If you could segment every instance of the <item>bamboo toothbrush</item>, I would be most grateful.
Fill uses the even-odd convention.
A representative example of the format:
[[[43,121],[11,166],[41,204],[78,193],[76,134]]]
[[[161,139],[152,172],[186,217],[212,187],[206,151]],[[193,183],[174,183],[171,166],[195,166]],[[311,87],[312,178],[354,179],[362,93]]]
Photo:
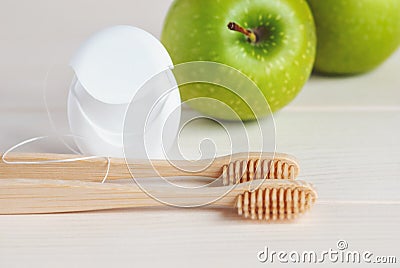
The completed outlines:
[[[221,178],[223,185],[230,185],[242,182],[251,181],[255,179],[294,179],[299,174],[299,165],[294,157],[286,154],[278,153],[254,153],[241,153],[217,158],[213,160],[189,161],[179,161],[173,162],[182,169],[180,169],[172,165],[169,161],[159,160],[146,161],[142,160],[129,160],[129,164],[123,159],[110,158],[109,162],[110,166],[107,180],[111,181],[128,178],[132,177],[128,167],[129,166],[135,169],[135,176],[142,178],[164,176],[162,177],[181,176],[198,176],[213,178]],[[0,179],[24,178],[41,179],[79,180],[89,182],[101,182],[106,173],[108,162],[105,158],[101,158],[89,159],[65,163],[61,163],[58,161],[71,159],[82,158],[82,156],[74,155],[46,154],[18,154],[15,153],[6,155],[5,159],[8,163],[0,160]],[[22,165],[12,164],[16,162],[22,163],[26,163]],[[48,161],[39,165],[35,163]],[[201,170],[204,165],[205,169]]]
[[[30,214],[90,211],[123,208],[150,207],[165,206],[155,199],[150,197],[136,184],[122,185],[114,183],[105,184],[77,181],[18,179],[1,179],[0,184],[0,214]],[[316,192],[312,186],[304,181],[282,180],[261,180],[258,184],[254,182],[240,183],[234,186],[212,187],[205,187],[198,189],[167,188],[163,187],[152,189],[151,194],[171,204],[184,205],[188,203],[206,203],[210,200],[216,200],[209,205],[215,207],[237,208],[238,214],[247,218],[263,220],[277,220],[292,219],[308,210],[317,198]]]

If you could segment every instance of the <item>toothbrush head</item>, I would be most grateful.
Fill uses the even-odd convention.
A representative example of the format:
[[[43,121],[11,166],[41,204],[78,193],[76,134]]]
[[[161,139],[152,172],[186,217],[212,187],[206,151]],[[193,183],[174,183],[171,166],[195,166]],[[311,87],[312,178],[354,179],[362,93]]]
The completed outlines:
[[[238,214],[247,218],[270,221],[281,220],[289,220],[293,219],[309,210],[315,202],[317,198],[317,194],[312,185],[302,181],[292,181],[288,184],[287,181],[281,181],[285,183],[278,183],[265,184],[253,191],[246,191],[237,196],[236,207],[238,210]]]
[[[260,159],[238,160],[232,162],[228,164],[223,166],[222,177],[223,185],[236,185],[234,184],[249,182],[254,180],[267,179],[278,179],[280,180],[285,179],[294,180],[297,176],[299,172],[299,166],[296,161],[292,159],[287,159],[277,158],[275,159]]]

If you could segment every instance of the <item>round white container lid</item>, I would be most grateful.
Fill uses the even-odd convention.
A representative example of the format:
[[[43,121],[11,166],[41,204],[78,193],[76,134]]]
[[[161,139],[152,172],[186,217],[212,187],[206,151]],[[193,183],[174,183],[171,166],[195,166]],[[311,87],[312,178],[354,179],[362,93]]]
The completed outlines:
[[[144,30],[130,26],[121,25],[107,28],[93,35],[84,42],[73,57],[70,63],[79,81],[91,96],[102,102],[110,104],[126,104],[131,101],[139,88],[149,79],[155,75],[169,68],[173,68],[173,63],[168,53],[162,44],[153,36]]]

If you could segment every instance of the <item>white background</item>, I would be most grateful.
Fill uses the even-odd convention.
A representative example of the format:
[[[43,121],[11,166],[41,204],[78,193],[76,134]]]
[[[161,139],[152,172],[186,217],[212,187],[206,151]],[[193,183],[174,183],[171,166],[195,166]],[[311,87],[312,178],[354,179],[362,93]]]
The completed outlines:
[[[137,209],[96,213],[25,216],[0,216],[0,267],[86,267],[91,265],[99,267],[116,266],[133,267],[150,262],[161,265],[186,265],[207,266],[228,265],[238,267],[257,264],[256,254],[266,246],[274,250],[326,250],[336,247],[337,240],[346,239],[352,250],[369,250],[378,255],[396,255],[399,262],[400,178],[400,52],[398,52],[378,70],[362,76],[335,79],[313,76],[297,99],[290,105],[275,115],[278,151],[294,154],[299,158],[302,169],[300,177],[315,183],[321,200],[309,214],[292,224],[268,224],[239,220],[234,211],[207,209]],[[128,24],[140,27],[159,37],[164,17],[171,1],[146,0],[86,1],[2,0],[0,7],[0,152],[24,139],[48,133],[48,124],[41,96],[45,76],[53,64],[63,63],[88,35],[104,27],[117,24]],[[188,139],[187,146],[193,146]]]

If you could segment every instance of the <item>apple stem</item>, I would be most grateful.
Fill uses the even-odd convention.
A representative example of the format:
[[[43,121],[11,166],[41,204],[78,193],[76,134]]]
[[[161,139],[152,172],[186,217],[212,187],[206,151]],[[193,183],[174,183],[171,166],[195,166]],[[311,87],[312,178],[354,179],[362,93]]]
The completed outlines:
[[[259,39],[256,33],[249,29],[246,29],[234,22],[230,22],[228,25],[228,28],[233,31],[239,32],[247,36],[249,42],[253,43],[253,44],[258,42],[259,40]]]

